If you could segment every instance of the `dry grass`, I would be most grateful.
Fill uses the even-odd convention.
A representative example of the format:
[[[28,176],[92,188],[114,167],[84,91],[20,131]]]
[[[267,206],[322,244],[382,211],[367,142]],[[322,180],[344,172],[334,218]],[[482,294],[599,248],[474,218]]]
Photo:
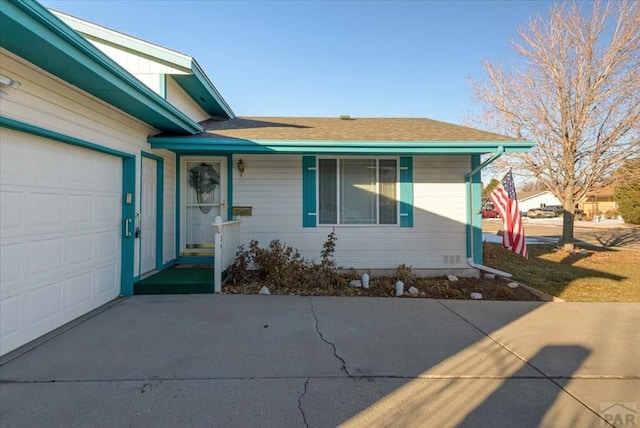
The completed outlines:
[[[548,294],[559,297],[567,301],[600,302],[640,302],[640,252],[594,248],[589,248],[587,254],[570,253],[550,245],[532,245],[528,246],[529,256],[528,261],[511,252],[503,249],[499,244],[484,243],[484,264],[514,274],[514,279]]]

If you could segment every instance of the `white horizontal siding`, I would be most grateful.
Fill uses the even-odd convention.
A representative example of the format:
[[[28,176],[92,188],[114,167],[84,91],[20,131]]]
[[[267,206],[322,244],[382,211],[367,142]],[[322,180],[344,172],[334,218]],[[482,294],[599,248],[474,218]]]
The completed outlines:
[[[177,84],[171,76],[167,75],[166,78],[166,100],[193,120],[199,122],[210,118],[210,116]]]
[[[155,92],[162,96],[160,80],[164,74],[187,74],[185,72],[158,62],[122,49],[85,36],[89,42],[90,42],[122,67],[137,78]]]
[[[336,226],[337,244],[335,253],[338,264],[346,268],[367,269],[394,269],[400,264],[412,265],[414,269],[466,269],[466,209],[464,175],[470,170],[470,157],[452,156],[423,156],[414,158],[414,228],[404,228],[393,226]],[[258,240],[263,247],[275,238],[300,250],[304,257],[319,259],[320,251],[332,227],[322,226],[311,228],[302,228],[302,157],[298,155],[234,155],[233,165],[242,157],[247,169],[242,178],[235,167],[233,173],[234,206],[249,206],[253,208],[252,216],[243,218],[243,241]]]
[[[172,204],[165,202],[165,215],[164,242],[168,243],[175,242],[175,203],[173,175],[167,175],[175,170],[175,155],[167,151],[151,151],[146,136],[157,134],[158,130],[92,96],[27,62],[4,49],[0,49],[1,60],[0,65],[0,73],[22,82],[19,90],[8,89],[0,104],[0,112],[3,116],[66,135],[78,138],[92,143],[131,154],[136,156],[136,211],[140,212],[140,154],[142,150],[164,157],[165,167],[165,197],[172,200]],[[175,246],[165,245],[165,258],[169,260],[175,258]],[[136,239],[134,274],[137,275],[139,243]]]

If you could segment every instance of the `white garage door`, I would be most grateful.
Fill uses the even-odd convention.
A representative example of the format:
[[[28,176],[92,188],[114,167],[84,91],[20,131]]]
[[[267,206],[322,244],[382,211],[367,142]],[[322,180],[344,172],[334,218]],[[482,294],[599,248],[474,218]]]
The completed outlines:
[[[1,132],[0,169],[1,180],[0,293],[0,356],[78,317],[118,296],[120,292],[121,271],[122,163],[121,158],[36,137],[2,128]]]

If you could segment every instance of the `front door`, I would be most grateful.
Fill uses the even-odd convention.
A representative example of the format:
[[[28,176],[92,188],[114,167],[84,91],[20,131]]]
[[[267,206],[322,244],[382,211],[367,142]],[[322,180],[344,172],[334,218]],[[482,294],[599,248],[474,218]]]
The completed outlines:
[[[142,189],[140,228],[141,248],[140,275],[144,274],[155,269],[157,263],[156,256],[157,252],[156,248],[157,242],[156,236],[157,226],[157,174],[158,170],[157,166],[158,162],[154,159],[146,157],[142,157]]]
[[[181,256],[204,256],[213,254],[214,236],[213,224],[219,216],[222,221],[226,221],[227,214],[226,197],[226,158],[214,157],[206,157],[186,156],[181,158],[181,235]]]

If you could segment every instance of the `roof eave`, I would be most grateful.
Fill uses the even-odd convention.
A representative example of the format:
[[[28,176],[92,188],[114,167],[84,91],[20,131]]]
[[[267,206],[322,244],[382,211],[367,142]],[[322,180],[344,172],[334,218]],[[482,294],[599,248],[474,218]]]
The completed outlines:
[[[147,139],[152,148],[183,152],[190,151],[204,152],[202,151],[233,153],[320,153],[343,154],[370,154],[374,153],[387,154],[450,154],[463,155],[492,153],[502,147],[506,153],[520,153],[530,151],[535,143],[528,141],[362,141],[308,141],[232,139],[195,138],[167,137],[151,137]]]
[[[215,87],[201,68],[195,59],[191,60],[191,68],[192,74],[184,75],[172,75],[173,78],[180,87],[205,111],[213,117],[231,119],[235,119],[236,116],[229,105]]]
[[[181,112],[109,58],[58,18],[38,3],[30,0],[12,0],[3,3],[0,13],[2,17],[2,25],[0,29],[0,40],[1,46],[54,75],[161,131],[179,133],[196,134],[203,131],[202,126]]]

